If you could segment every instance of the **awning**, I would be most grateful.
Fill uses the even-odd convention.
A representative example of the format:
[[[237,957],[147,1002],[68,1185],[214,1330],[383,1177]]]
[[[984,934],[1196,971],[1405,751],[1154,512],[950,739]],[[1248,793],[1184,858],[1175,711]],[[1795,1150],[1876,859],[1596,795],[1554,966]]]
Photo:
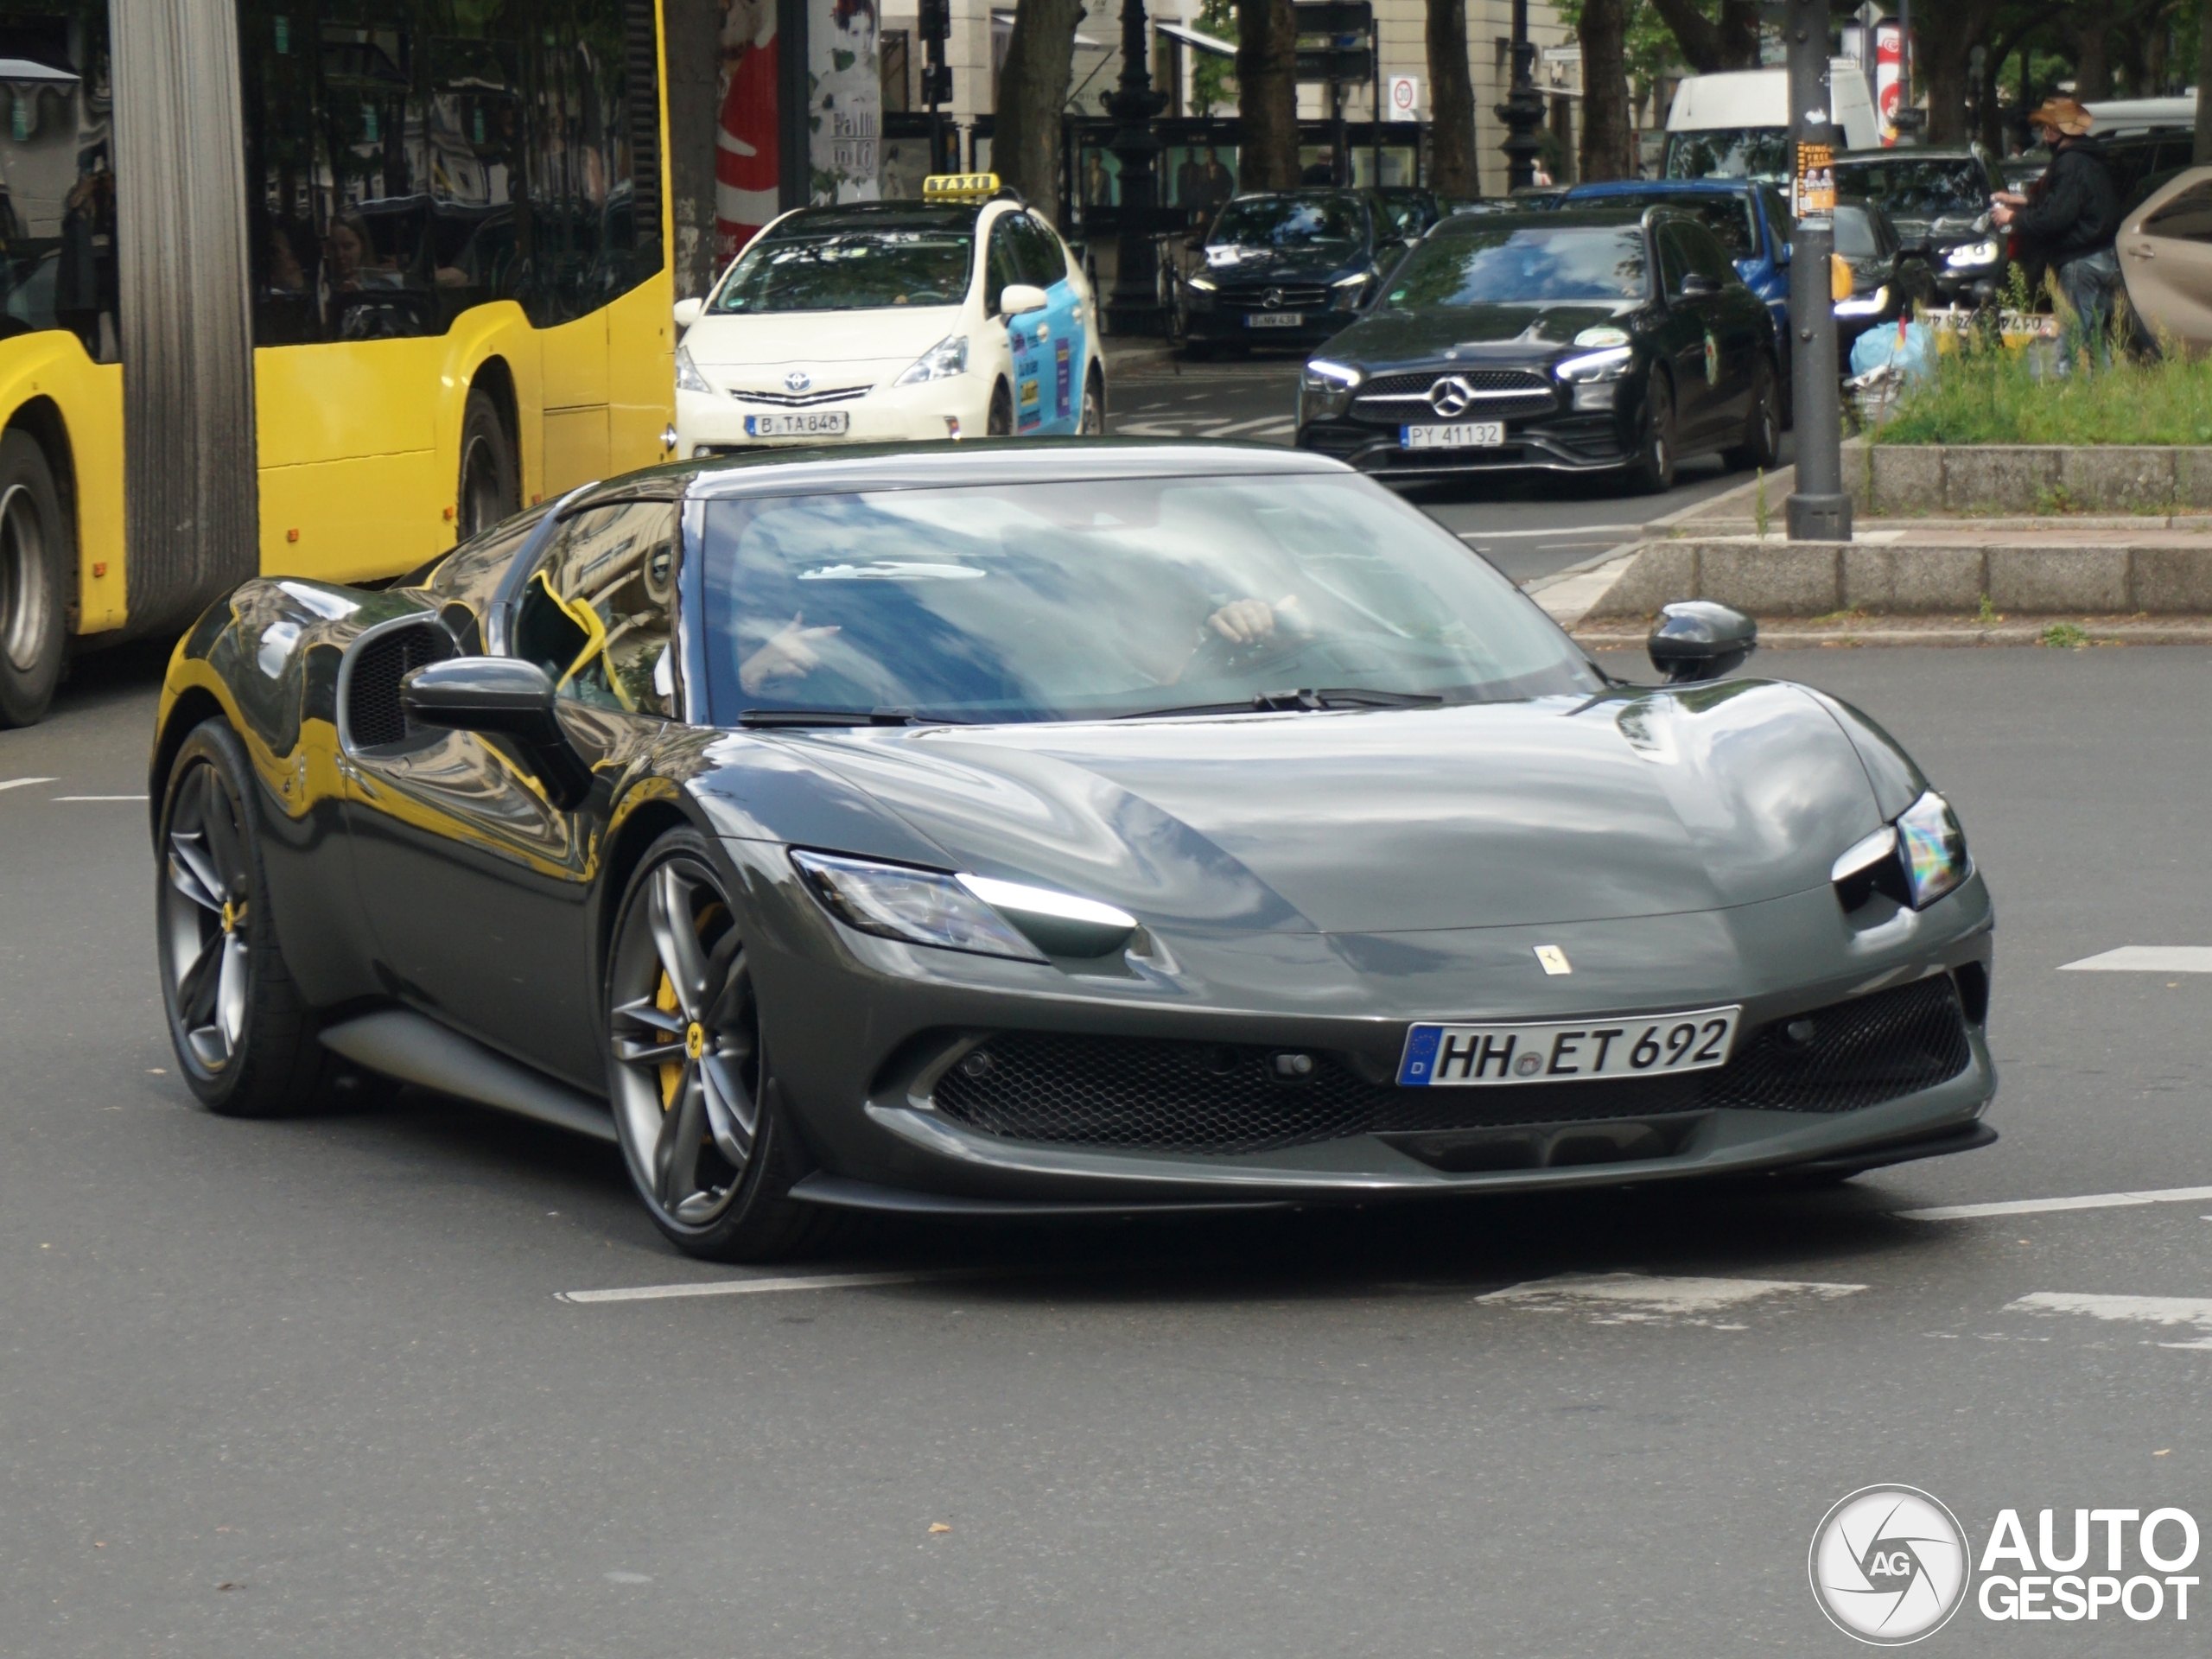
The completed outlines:
[[[1234,60],[1237,49],[1235,43],[1226,41],[1184,25],[1165,22],[1155,22],[1154,26],[1157,33],[1166,35],[1205,54]]]

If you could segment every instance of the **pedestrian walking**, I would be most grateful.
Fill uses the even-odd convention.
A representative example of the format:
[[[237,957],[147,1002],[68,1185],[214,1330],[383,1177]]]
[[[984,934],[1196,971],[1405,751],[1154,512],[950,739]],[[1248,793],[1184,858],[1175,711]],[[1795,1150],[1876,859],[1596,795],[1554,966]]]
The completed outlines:
[[[2102,145],[2091,133],[2092,117],[2076,99],[2063,96],[2050,98],[2027,118],[2054,153],[2050,165],[2024,194],[2005,192],[1996,196],[1992,221],[2019,238],[2019,257],[2032,268],[2046,265],[2056,273],[2060,295],[2072,315],[2068,326],[2067,358],[2094,343],[2098,361],[2108,361],[2110,325],[2121,283],[2113,243],[2121,216],[2119,194],[2105,162]]]

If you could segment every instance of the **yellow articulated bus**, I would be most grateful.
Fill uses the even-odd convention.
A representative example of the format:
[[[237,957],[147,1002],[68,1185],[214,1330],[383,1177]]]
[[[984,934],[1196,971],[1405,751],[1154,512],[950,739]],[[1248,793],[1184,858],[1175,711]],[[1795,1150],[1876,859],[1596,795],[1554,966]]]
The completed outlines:
[[[46,709],[69,645],[175,631],[234,582],[260,573],[353,582],[395,576],[526,503],[668,454],[674,404],[662,35],[657,0],[0,0],[0,726],[29,723]]]

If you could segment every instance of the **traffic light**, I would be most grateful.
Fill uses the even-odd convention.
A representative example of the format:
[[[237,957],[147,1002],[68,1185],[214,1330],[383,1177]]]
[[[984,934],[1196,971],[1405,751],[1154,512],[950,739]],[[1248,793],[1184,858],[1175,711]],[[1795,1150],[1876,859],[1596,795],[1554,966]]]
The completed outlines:
[[[950,0],[918,0],[918,38],[925,42],[945,41],[949,37],[951,20]]]
[[[921,71],[921,100],[926,106],[953,102],[953,73],[950,66],[940,62],[925,64]]]

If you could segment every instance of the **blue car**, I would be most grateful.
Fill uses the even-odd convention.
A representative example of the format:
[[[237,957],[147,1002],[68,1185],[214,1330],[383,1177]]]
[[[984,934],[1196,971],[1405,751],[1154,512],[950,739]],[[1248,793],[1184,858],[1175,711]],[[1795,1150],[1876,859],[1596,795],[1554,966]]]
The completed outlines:
[[[1789,340],[1789,260],[1792,221],[1786,197],[1776,185],[1746,178],[1716,177],[1695,180],[1626,180],[1599,181],[1575,186],[1566,193],[1559,206],[1567,208],[1629,200],[1669,206],[1696,215],[1719,240],[1745,283],[1770,308],[1780,340]],[[1780,353],[1782,409],[1791,410],[1789,351]]]

